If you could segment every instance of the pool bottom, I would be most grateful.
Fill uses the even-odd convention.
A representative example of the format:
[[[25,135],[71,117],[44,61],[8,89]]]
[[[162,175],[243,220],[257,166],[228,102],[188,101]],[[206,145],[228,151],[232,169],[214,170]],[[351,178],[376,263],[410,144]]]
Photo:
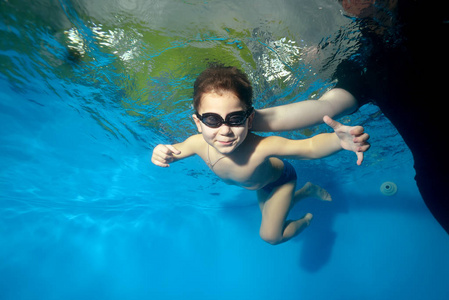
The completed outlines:
[[[369,178],[329,188],[334,200],[331,204],[308,198],[292,211],[292,217],[302,216],[308,210],[316,215],[310,227],[299,236],[285,244],[274,247],[265,243],[257,236],[260,217],[257,205],[237,208],[202,209],[188,206],[162,211],[148,219],[133,223],[115,222],[113,216],[108,223],[81,221],[81,218],[64,220],[36,212],[4,220],[1,255],[8,258],[1,262],[3,299],[30,299],[38,295],[42,299],[76,299],[85,298],[108,299],[289,299],[309,298],[317,299],[444,299],[448,295],[447,280],[449,276],[449,239],[427,210],[418,194],[412,178],[393,172],[389,178],[398,184],[398,194],[387,198],[380,191],[378,182],[382,183],[385,178]]]

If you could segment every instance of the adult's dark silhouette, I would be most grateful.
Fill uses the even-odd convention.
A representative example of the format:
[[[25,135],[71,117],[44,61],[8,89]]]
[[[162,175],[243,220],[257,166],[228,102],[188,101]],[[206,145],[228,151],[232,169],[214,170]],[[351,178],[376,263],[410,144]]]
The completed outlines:
[[[413,154],[417,186],[428,208],[444,229],[449,233],[449,197],[445,187],[449,184],[449,143],[446,138],[447,114],[449,107],[449,99],[447,92],[449,74],[448,53],[445,40],[449,37],[449,22],[448,11],[445,7],[445,1],[403,0],[387,0],[383,1],[365,0],[339,0],[344,10],[361,32],[358,52],[339,64],[334,75],[338,82],[337,87],[347,90],[357,99],[359,107],[371,101],[376,104],[397,129]]]

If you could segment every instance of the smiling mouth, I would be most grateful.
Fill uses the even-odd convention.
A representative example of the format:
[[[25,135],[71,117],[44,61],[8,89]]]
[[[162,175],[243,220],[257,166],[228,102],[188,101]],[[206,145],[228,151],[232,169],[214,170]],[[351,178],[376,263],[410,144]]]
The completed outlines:
[[[218,141],[219,144],[224,145],[230,145],[234,143],[234,141]]]

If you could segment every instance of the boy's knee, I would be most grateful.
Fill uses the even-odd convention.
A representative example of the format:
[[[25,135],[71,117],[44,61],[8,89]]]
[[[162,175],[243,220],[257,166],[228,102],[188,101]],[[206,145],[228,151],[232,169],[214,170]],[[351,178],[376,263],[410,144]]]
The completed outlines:
[[[260,237],[266,242],[272,245],[276,245],[279,244],[282,240],[282,235],[281,235],[277,233],[264,230],[261,229],[260,232]]]

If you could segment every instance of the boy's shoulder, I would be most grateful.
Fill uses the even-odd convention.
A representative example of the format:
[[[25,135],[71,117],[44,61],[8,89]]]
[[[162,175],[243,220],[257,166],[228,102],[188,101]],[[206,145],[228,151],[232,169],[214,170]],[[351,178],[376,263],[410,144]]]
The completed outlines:
[[[202,135],[203,134],[196,134],[189,137],[185,140],[185,144],[186,143],[193,146],[200,146],[206,143]]]
[[[191,136],[187,138],[187,140],[198,141],[203,140],[204,142],[204,140],[201,133],[200,134],[196,134],[192,135]]]
[[[258,135],[253,133],[252,133],[249,135],[254,143],[274,143],[277,141],[284,138],[275,135],[263,136]]]
[[[200,155],[203,151],[203,149],[206,149],[205,143],[206,143],[201,134],[197,134],[190,136],[182,142],[175,144],[174,147],[183,153],[183,157],[187,157],[196,154]]]
[[[251,133],[250,136],[250,142],[257,151],[268,150],[268,152],[271,152],[272,148],[274,148],[278,147],[280,142],[283,138],[278,136],[273,135],[267,136],[260,136],[256,134]]]

